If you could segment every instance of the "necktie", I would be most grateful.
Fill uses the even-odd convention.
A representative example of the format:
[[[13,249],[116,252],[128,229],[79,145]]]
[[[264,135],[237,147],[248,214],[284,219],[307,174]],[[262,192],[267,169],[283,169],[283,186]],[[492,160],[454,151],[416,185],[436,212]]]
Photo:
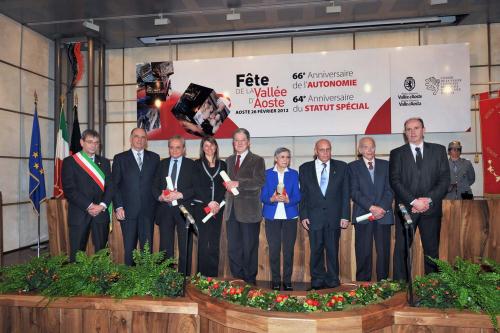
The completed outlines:
[[[453,170],[456,174],[458,168],[456,163],[457,162],[453,161]]]
[[[238,172],[240,168],[240,161],[241,155],[237,155],[237,158],[236,163],[234,169],[234,174],[236,175]]]
[[[418,169],[420,170],[422,166],[423,161],[422,152],[421,154],[421,149],[418,147],[415,148],[416,154],[416,164]]]
[[[138,152],[137,155],[137,161],[139,169],[142,170],[143,163],[141,155],[141,152]]]
[[[370,175],[372,182],[373,184],[374,182],[374,171],[373,162],[369,161],[368,163],[369,167],[368,167]]]
[[[328,176],[326,168],[327,167],[326,163],[322,163],[323,168],[321,172],[320,184],[320,188],[322,192],[323,196],[325,196],[328,184]]]
[[[178,160],[176,159],[174,159],[174,163],[172,168],[171,175],[172,182],[175,188],[177,187],[176,185],[177,169],[177,164]]]

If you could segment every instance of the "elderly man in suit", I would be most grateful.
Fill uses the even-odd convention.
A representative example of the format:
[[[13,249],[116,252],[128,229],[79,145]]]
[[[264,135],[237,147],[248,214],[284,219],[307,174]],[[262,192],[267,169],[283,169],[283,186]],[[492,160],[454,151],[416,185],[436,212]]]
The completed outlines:
[[[154,177],[159,163],[159,155],[144,148],[147,146],[147,135],[144,129],[140,128],[136,128],[131,131],[130,138],[130,149],[116,155],[113,160],[112,171],[112,175],[115,191],[114,200],[113,198],[116,216],[120,223],[122,232],[124,247],[124,260],[126,265],[133,265],[133,259],[132,254],[137,245],[138,239],[142,250],[147,241],[150,246],[150,250],[152,250],[153,235],[154,227],[154,216],[157,202],[151,191]]]
[[[261,189],[265,182],[265,164],[263,158],[250,152],[250,134],[245,128],[238,128],[233,135],[233,142],[234,154],[226,159],[230,182],[226,183],[226,206],[224,214],[227,232],[229,265],[233,277],[241,279],[250,284],[255,284],[258,270],[258,260],[259,238],[262,206],[260,201]],[[230,191],[235,187],[240,193],[236,196]]]
[[[442,201],[447,191],[450,181],[450,170],[445,147],[438,144],[424,142],[425,127],[422,118],[409,118],[404,125],[404,132],[408,143],[392,150],[390,154],[390,182],[396,198],[396,205],[403,204],[410,213],[413,222],[410,227],[419,229],[425,257],[425,274],[435,272],[437,268],[428,257],[439,258],[439,244],[442,210]],[[406,265],[407,250],[404,233],[404,221],[402,217],[396,225],[396,239],[394,253],[394,280],[405,280],[409,278]]]
[[[475,172],[470,161],[460,157],[462,149],[460,141],[451,141],[448,146],[450,174],[451,177],[447,195],[446,195],[445,199],[457,200],[464,199],[473,199],[473,196],[471,186],[475,181]]]
[[[310,255],[311,289],[333,288],[340,285],[338,254],[341,228],[346,228],[349,223],[350,208],[349,203],[349,189],[348,168],[346,163],[332,158],[331,142],[325,139],[321,139],[316,142],[314,151],[316,160],[302,164],[299,169],[299,178],[301,194],[300,211],[300,219],[303,226],[308,231],[311,251]],[[326,248],[326,269],[324,254]]]
[[[62,185],[68,204],[68,220],[70,247],[70,261],[73,262],[77,251],[85,251],[90,231],[92,231],[92,241],[96,252],[104,248],[107,243],[109,231],[110,215],[107,209],[111,202],[113,195],[113,184],[111,178],[111,170],[109,161],[104,157],[97,155],[100,143],[100,137],[97,131],[87,129],[82,134],[80,142],[83,150],[64,159],[62,169]]]
[[[177,135],[170,138],[168,142],[169,153],[170,157],[161,161],[158,167],[154,178],[152,187],[153,195],[158,200],[159,204],[157,209],[156,222],[159,226],[160,230],[160,251],[165,251],[167,258],[174,256],[174,233],[177,228],[177,234],[179,254],[179,262],[178,267],[179,271],[183,270],[187,261],[187,274],[190,275],[191,263],[192,242],[190,238],[188,246],[188,253],[185,252],[185,243],[188,231],[185,227],[186,223],[178,205],[183,205],[189,210],[191,210],[190,206],[194,196],[194,178],[195,166],[194,161],[185,157],[185,140],[180,136]],[[163,191],[167,189],[166,176],[170,176],[174,187],[173,191]],[[177,200],[177,205],[173,202]]]
[[[362,155],[361,159],[349,163],[349,169],[351,196],[353,204],[352,220],[353,224],[357,217],[370,213],[373,215],[368,219],[355,224],[356,281],[370,281],[372,273],[372,250],[374,241],[377,255],[376,268],[377,280],[387,279],[389,271],[390,245],[390,238],[391,226],[394,222],[394,216],[392,210],[393,193],[389,183],[389,162],[374,157],[376,148],[374,139],[370,137],[364,137],[359,141],[358,152]]]

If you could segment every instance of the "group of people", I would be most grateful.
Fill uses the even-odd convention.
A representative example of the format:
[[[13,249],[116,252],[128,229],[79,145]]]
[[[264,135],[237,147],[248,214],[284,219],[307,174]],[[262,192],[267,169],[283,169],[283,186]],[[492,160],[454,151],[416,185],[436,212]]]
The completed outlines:
[[[393,211],[393,206],[404,205],[412,218],[411,228],[419,228],[425,257],[425,273],[433,272],[437,268],[428,258],[438,258],[442,198],[455,189],[450,168],[457,161],[451,155],[458,142],[450,144],[450,160],[447,159],[445,146],[424,141],[425,126],[421,118],[410,118],[403,124],[407,143],[391,151],[389,161],[377,158],[375,140],[364,136],[359,142],[358,150],[361,158],[348,164],[332,157],[332,145],[328,139],[319,139],[314,145],[314,160],[301,165],[298,172],[290,167],[291,151],[283,146],[274,153],[274,166],[266,170],[263,158],[250,151],[250,133],[242,127],[233,133],[234,153],[224,161],[220,160],[218,143],[212,136],[201,139],[199,158],[195,161],[185,157],[186,152],[185,141],[180,135],[168,139],[169,158],[161,160],[157,154],[147,150],[147,137],[144,129],[136,128],[130,134],[131,149],[115,155],[111,169],[109,161],[98,155],[99,134],[92,130],[83,131],[81,141],[82,151],[64,159],[62,173],[63,189],[69,204],[68,217],[70,241],[70,260],[74,262],[76,252],[85,249],[90,229],[96,251],[104,248],[107,242],[110,214],[106,213],[111,204],[122,229],[126,265],[133,265],[132,251],[140,244],[142,249],[146,242],[153,243],[154,222],[159,225],[160,235],[159,247],[169,258],[174,255],[174,235],[177,231],[179,268],[187,266],[190,275],[192,241],[188,241],[187,252],[184,245],[188,236],[184,217],[179,207],[184,206],[194,216],[199,229],[197,270],[207,276],[217,276],[219,271],[219,244],[223,219],[226,224],[229,266],[233,277],[255,285],[258,271],[258,259],[260,224],[264,217],[272,279],[271,289],[292,290],[293,255],[298,221],[308,231],[310,246],[311,289],[333,288],[339,285],[339,243],[341,232],[352,221],[355,227],[356,277],[358,281],[371,281],[373,241],[377,252],[376,275],[378,280],[389,278],[390,232],[394,216],[398,216],[394,254],[394,279],[407,280],[407,246],[404,233],[404,218]],[[283,258],[283,274],[281,270],[281,254]]]

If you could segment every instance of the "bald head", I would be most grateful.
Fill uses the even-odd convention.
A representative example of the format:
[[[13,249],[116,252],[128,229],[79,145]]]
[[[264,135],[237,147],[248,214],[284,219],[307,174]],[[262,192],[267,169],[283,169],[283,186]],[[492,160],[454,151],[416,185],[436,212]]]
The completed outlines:
[[[325,162],[326,162],[330,160],[332,155],[330,154],[332,153],[331,144],[329,140],[325,139],[321,139],[316,142],[314,151],[315,155],[320,161]]]

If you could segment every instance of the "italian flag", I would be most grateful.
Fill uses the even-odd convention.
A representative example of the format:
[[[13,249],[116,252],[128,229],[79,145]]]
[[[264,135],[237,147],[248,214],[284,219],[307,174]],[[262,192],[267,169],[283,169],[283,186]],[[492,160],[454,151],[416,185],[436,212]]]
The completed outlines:
[[[63,109],[63,106],[61,106],[60,116],[59,129],[57,133],[56,144],[55,156],[54,169],[54,185],[53,194],[55,198],[60,198],[64,197],[64,192],[63,192],[61,176],[62,170],[62,165],[63,159],[69,155],[69,150],[68,131]]]

